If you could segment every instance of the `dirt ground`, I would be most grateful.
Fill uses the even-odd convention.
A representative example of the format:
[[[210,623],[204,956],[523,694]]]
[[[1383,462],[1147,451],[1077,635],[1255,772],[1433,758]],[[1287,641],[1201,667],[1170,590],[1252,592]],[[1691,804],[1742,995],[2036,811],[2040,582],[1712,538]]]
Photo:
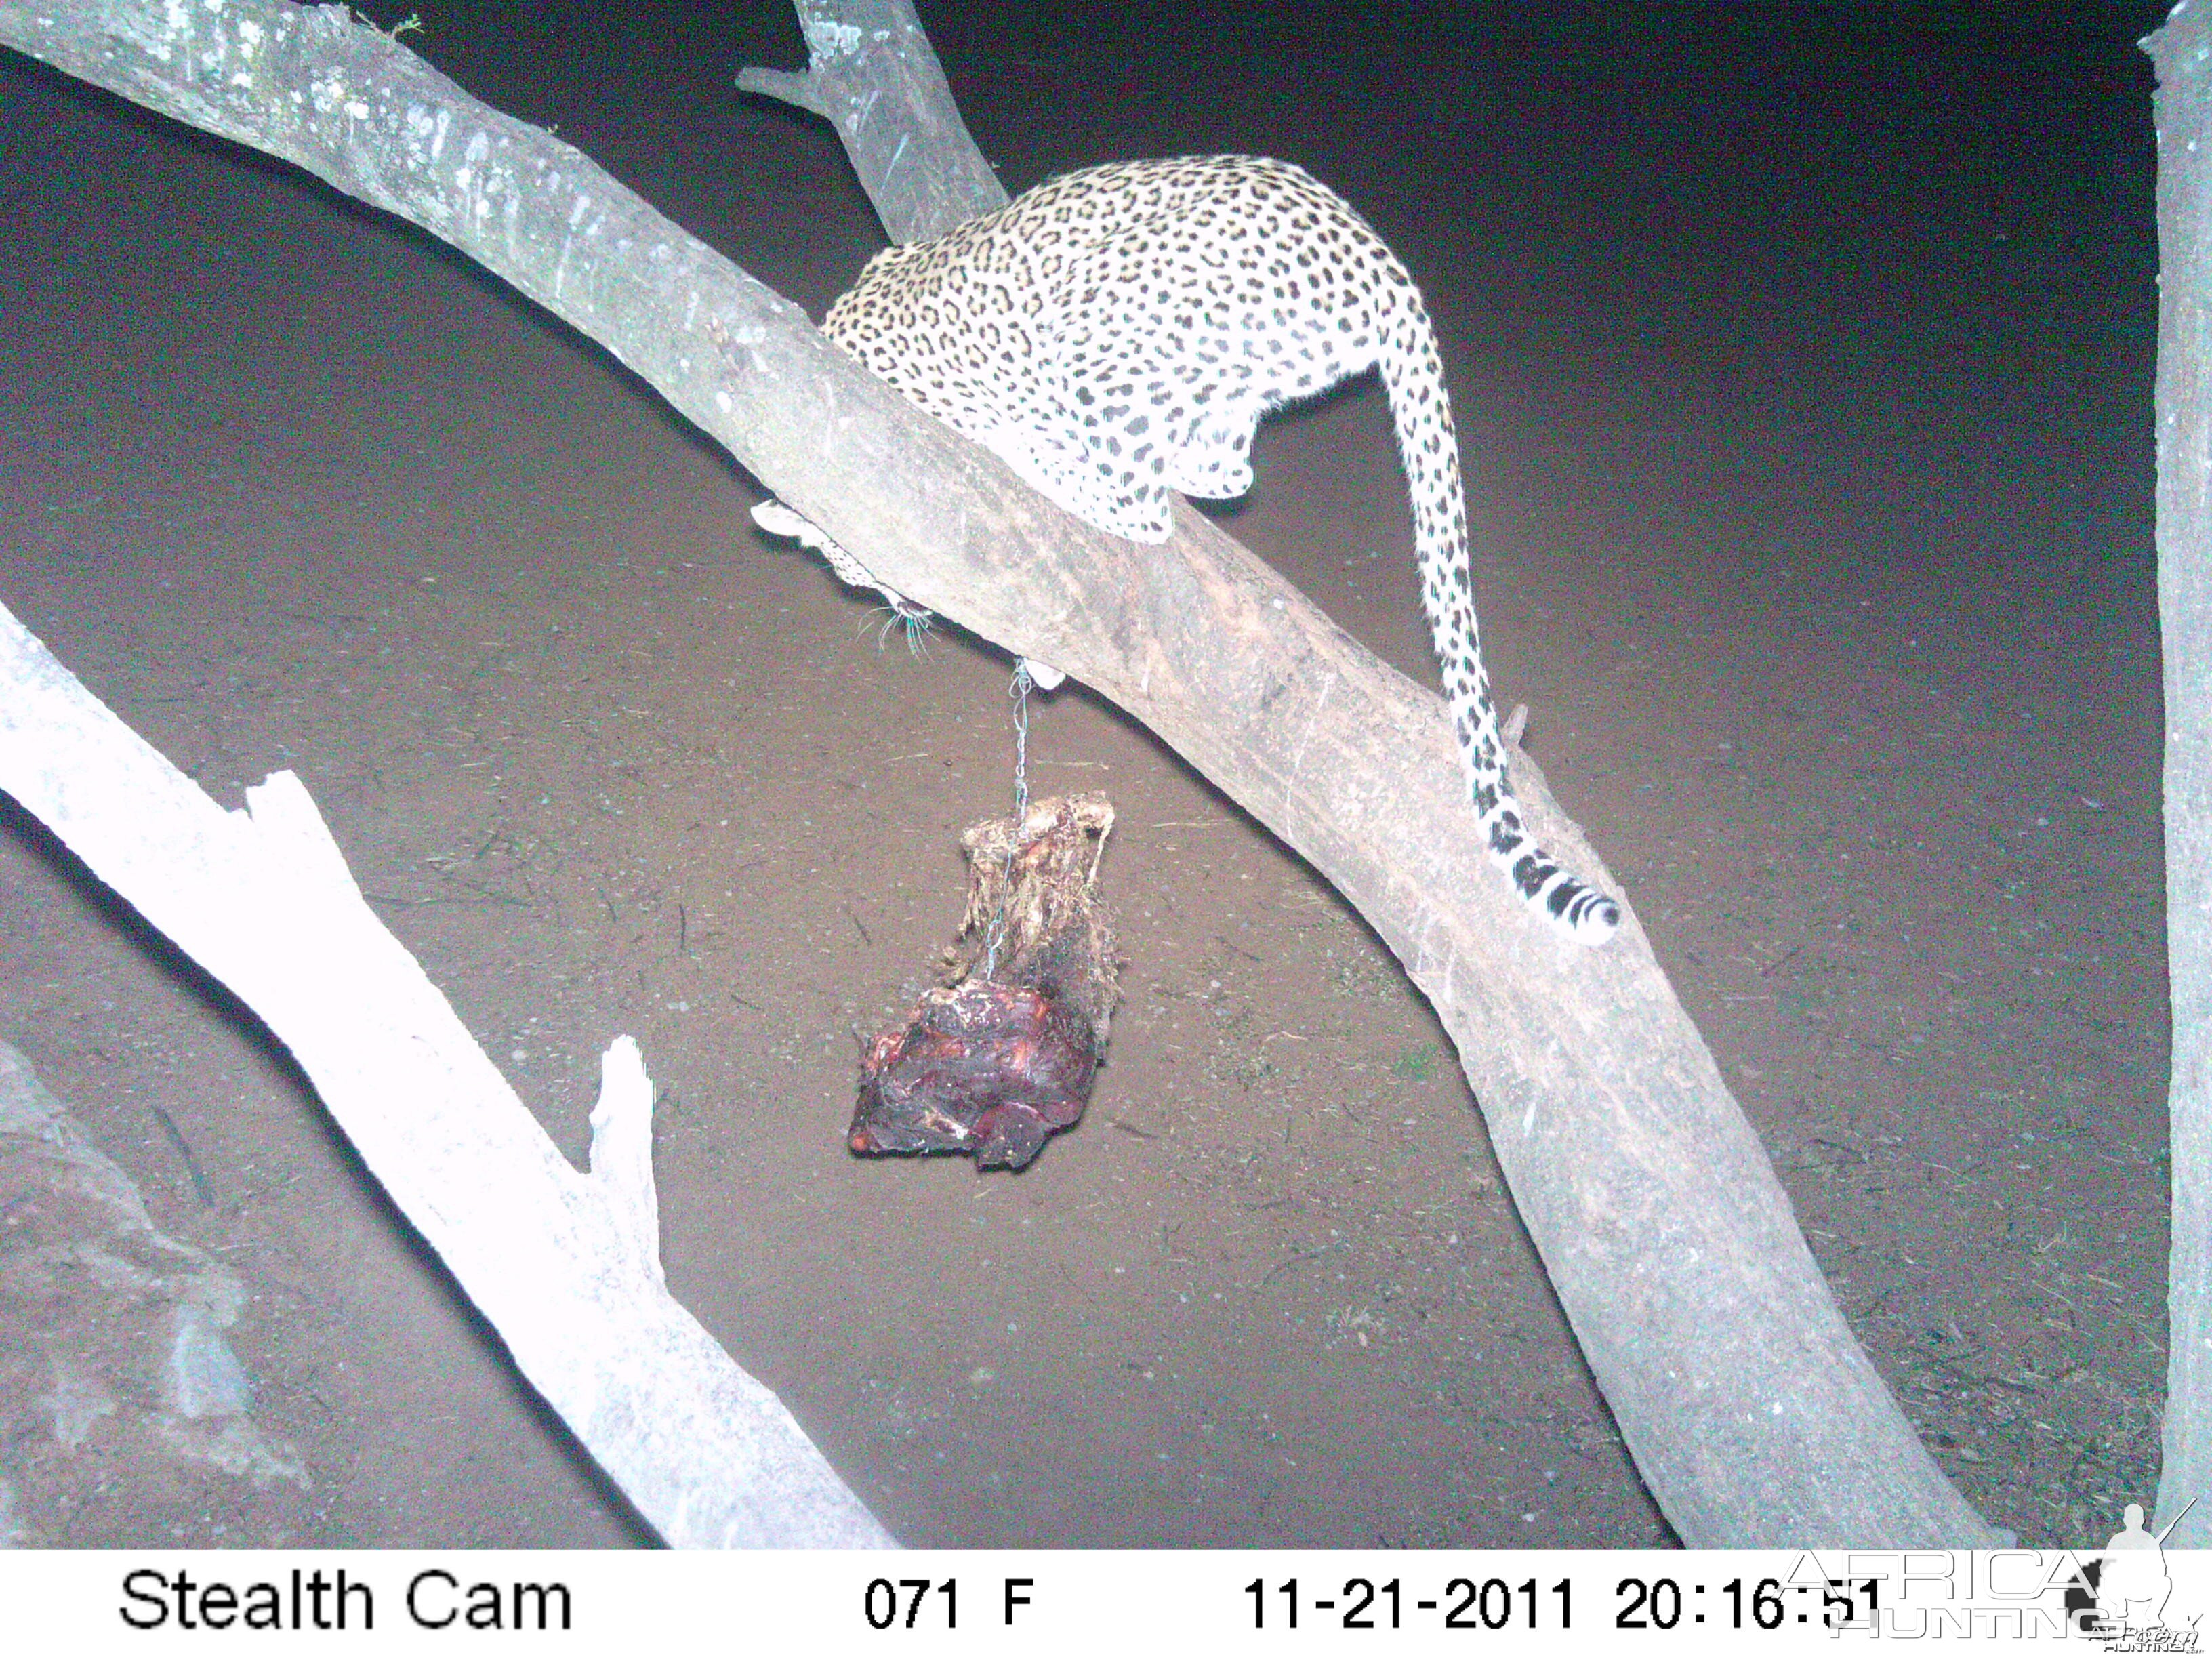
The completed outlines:
[[[857,1044],[904,1011],[959,916],[958,829],[1006,807],[1013,781],[1006,659],[948,628],[911,657],[810,556],[750,530],[757,486],[601,354],[428,241],[285,170],[0,58],[0,596],[99,696],[225,805],[276,768],[301,775],[370,896],[565,1151],[580,1156],[603,1045],[633,1032],[663,1093],[658,1151],[670,1283],[906,1542],[935,1546],[1638,1546],[1668,1541],[1522,1231],[1448,1042],[1395,964],[1328,888],[1128,719],[1073,687],[1034,709],[1035,786],[1104,788],[1121,816],[1104,872],[1128,962],[1112,1051],[1086,1121],[1019,1176],[847,1154]],[[1563,804],[1586,827],[1771,1151],[1843,1309],[1940,1462],[1990,1520],[2039,1545],[2100,1543],[2156,1482],[2166,1209],[2159,661],[2150,520],[2154,300],[2148,65],[2118,25],[2103,37],[1715,35],[1623,8],[1493,33],[1462,9],[1377,17],[1357,37],[1279,13],[924,7],[977,138],[1012,187],[1116,155],[1256,149],[1299,161],[1358,204],[1412,266],[1437,318],[1468,467],[1490,672]],[[258,1024],[104,894],[20,811],[0,805],[0,1032],[140,1186],[156,1226],[229,1267],[250,1297],[231,1335],[288,1474],[155,1456],[131,1398],[65,1451],[20,1399],[0,1446],[19,1540],[36,1544],[608,1545],[649,1536],[527,1392]],[[725,8],[422,7],[419,49],[477,94],[574,141],[675,218],[817,314],[881,239],[827,128],[731,90],[739,65],[801,61],[787,12]],[[1391,663],[1433,684],[1384,407],[1371,384],[1268,427],[1234,530]],[[48,1340],[17,1302],[0,1352]]]

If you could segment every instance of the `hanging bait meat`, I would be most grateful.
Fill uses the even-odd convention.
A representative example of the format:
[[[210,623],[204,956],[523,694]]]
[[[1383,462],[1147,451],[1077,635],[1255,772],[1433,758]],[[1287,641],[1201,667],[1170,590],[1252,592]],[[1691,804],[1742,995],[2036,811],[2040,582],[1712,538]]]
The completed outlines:
[[[1036,802],[1019,817],[979,823],[962,836],[969,866],[969,894],[959,941],[948,953],[945,984],[925,994],[905,1025],[878,1036],[866,1052],[848,1145],[854,1153],[973,1152],[980,1166],[1025,1167],[1051,1134],[1073,1126],[1081,1115],[1105,1047],[1119,984],[1110,918],[1096,892],[1098,864],[1115,814],[1103,795],[1083,794]]]

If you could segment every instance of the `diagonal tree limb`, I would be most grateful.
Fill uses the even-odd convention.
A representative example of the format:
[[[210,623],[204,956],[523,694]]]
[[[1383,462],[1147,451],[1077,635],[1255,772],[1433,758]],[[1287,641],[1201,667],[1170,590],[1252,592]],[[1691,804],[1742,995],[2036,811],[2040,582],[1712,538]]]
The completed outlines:
[[[1477,848],[1441,702],[1377,661],[1267,568],[1186,507],[1174,542],[1144,549],[1094,532],[1024,488],[998,460],[923,416],[828,345],[792,307],[657,215],[568,146],[494,112],[336,7],[301,12],[273,0],[46,7],[0,0],[0,40],[167,112],[278,155],[445,239],[612,350],[782,497],[908,595],[1015,652],[1054,664],[1131,711],[1330,878],[1399,954],[1451,1030],[1522,1214],[1638,1465],[1680,1537],[1695,1546],[1990,1545],[1996,1538],[1937,1470],[1833,1305],[1771,1166],[1632,921],[1605,951],[1581,951],[1526,915]],[[1595,878],[1603,873],[1522,757],[1516,785],[1538,837]]]

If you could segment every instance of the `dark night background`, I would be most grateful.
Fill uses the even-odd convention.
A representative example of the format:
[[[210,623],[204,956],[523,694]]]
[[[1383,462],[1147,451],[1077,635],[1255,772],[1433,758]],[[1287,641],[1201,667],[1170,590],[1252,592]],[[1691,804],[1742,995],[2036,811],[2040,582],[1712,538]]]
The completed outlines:
[[[605,356],[428,240],[269,163],[0,55],[0,601],[219,800],[283,765],[306,779],[377,905],[572,1155],[609,1037],[635,1031],[665,1097],[659,1151],[671,1284],[797,1414],[896,1534],[915,1545],[1632,1546],[1668,1539],[1574,1350],[1438,1028],[1365,928],[1305,869],[1122,715],[1073,690],[1037,712],[1038,787],[1106,787],[1123,816],[1106,872],[1132,965],[1091,1115],[1021,1176],[846,1157],[854,1043],[904,1008],[958,918],[957,828],[1003,808],[1011,785],[1002,657],[951,630],[921,660],[878,647],[865,602],[745,519],[758,488]],[[2164,1364],[2166,1022],[2150,420],[2156,325],[2148,6],[1479,5],[1279,9],[973,4],[921,9],[973,132],[1012,190],[1116,156],[1251,150],[1297,161],[1357,204],[1413,270],[1436,319],[1468,469],[1485,646],[1502,702],[1531,706],[1530,750],[1607,864],[1772,1154],[1844,1311],[1942,1463],[1987,1516],[2036,1545],[2097,1543],[2155,1486]],[[638,1529],[533,1406],[253,1027],[121,918],[20,812],[0,819],[0,1030],[143,1187],[157,1226],[226,1257],[255,1291],[235,1340],[260,1389],[256,1423],[313,1477],[260,1486],[159,1452],[132,1395],[73,1453],[42,1427],[40,1317],[0,1294],[0,1468],[27,1542],[543,1544],[629,1541]],[[831,133],[816,119],[734,92],[739,66],[800,64],[797,27],[779,6],[439,6],[404,40],[478,97],[574,142],[676,220],[817,316],[882,240]],[[1400,475],[1371,384],[1264,429],[1255,494],[1227,522],[1388,660],[1432,685]]]

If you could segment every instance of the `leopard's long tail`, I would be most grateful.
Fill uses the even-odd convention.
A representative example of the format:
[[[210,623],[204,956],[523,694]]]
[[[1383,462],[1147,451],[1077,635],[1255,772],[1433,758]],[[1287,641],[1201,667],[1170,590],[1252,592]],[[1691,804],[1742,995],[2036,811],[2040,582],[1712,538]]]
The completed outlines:
[[[1403,279],[1397,316],[1384,319],[1378,359],[1410,487],[1424,602],[1442,668],[1445,699],[1466,766],[1485,843],[1525,901],[1573,939],[1586,945],[1601,945],[1615,933],[1621,914],[1615,900],[1563,867],[1527,830],[1508,778],[1504,749],[1483,664],[1473,597],[1466,511],[1456,441],[1433,333],[1417,290],[1392,257],[1390,264]]]

